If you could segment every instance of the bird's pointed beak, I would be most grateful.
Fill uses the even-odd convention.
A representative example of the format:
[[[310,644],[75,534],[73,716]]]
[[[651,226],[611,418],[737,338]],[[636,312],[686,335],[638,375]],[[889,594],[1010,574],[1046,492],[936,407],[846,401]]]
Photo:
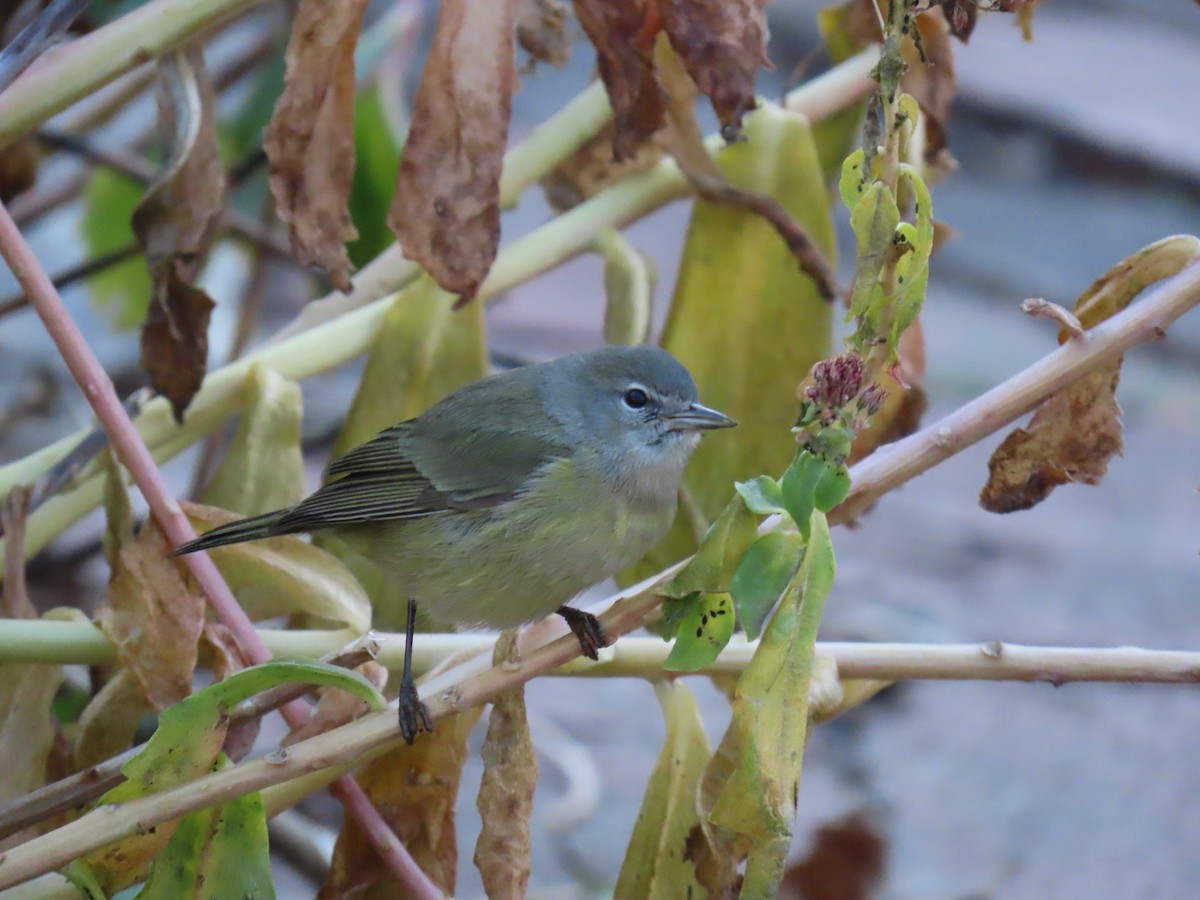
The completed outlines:
[[[695,402],[684,410],[667,414],[665,418],[671,431],[700,431],[737,426],[737,422],[728,416],[716,410]]]

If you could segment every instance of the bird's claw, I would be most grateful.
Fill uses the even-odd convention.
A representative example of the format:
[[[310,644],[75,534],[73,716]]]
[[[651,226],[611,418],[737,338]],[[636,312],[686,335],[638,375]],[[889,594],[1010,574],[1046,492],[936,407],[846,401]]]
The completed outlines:
[[[420,700],[415,684],[410,680],[402,681],[399,694],[399,725],[402,735],[407,743],[411,745],[414,741],[417,734],[423,731],[431,733],[433,730],[427,706]]]
[[[572,632],[579,642],[583,655],[594,661],[598,660],[598,649],[609,646],[610,642],[599,620],[593,614],[567,606],[562,606],[557,611],[564,619]]]

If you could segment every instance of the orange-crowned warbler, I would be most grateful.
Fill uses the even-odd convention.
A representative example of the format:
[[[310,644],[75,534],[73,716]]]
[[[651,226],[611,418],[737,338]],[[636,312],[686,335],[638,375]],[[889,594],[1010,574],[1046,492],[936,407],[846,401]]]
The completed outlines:
[[[671,527],[684,469],[704,430],[735,426],[732,418],[699,404],[696,385],[688,370],[664,350],[645,345],[592,350],[491,376],[453,392],[422,414],[388,429],[329,464],[321,489],[294,506],[219,527],[175,550],[178,555],[276,535],[329,530],[393,579],[408,599],[407,639],[400,699],[400,726],[407,741],[431,725],[410,673],[416,607],[441,620],[467,626],[514,627],[556,611],[565,618],[589,658],[608,642],[596,617],[564,605],[581,591],[638,561]]]

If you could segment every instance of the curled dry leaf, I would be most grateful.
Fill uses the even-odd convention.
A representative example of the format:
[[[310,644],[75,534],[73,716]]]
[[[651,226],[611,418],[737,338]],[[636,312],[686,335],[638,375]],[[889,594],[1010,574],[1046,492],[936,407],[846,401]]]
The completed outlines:
[[[701,92],[710,99],[721,126],[722,137],[730,141],[741,138],[741,121],[744,114],[755,108],[755,83],[759,66],[770,66],[766,50],[768,30],[764,8],[766,0],[658,0],[663,28],[687,71]]]
[[[159,126],[166,145],[166,165],[133,214],[132,227],[144,250],[153,285],[141,344],[142,363],[155,389],[168,398],[178,422],[202,382],[207,367],[207,330],[214,301],[193,283],[210,242],[212,230],[222,206],[225,182],[216,131],[213,92],[205,74],[201,49],[194,48],[165,57],[158,65]]]
[[[476,804],[483,824],[473,857],[489,899],[525,897],[532,865],[531,822],[533,799],[538,777],[538,762],[527,719],[523,684],[500,694],[494,701],[489,717],[487,734],[481,750],[484,769]],[[516,632],[508,632],[497,641],[494,662],[499,666],[514,652]]]
[[[571,39],[568,29],[569,9],[561,0],[520,0],[516,16],[516,30],[517,42],[530,57],[522,71],[532,71],[538,63],[547,63],[557,68],[563,68],[569,59]]]
[[[869,455],[882,445],[896,441],[916,431],[928,406],[928,399],[924,388],[926,369],[925,341],[919,317],[901,334],[897,350],[899,363],[891,369],[881,372],[876,382],[886,395],[883,405],[873,416],[869,427],[856,437],[847,464],[851,465]]]
[[[133,676],[146,701],[156,710],[161,710],[190,694],[198,653],[198,642],[204,621],[204,600],[189,587],[176,563],[166,557],[170,547],[156,526],[148,524],[136,540],[119,551],[117,564],[104,601],[96,615],[97,622],[115,648],[119,661]]]
[[[418,87],[388,222],[397,235],[405,255],[421,264],[442,288],[467,300],[473,297],[495,259],[500,235],[499,184],[510,116],[515,77],[513,31],[517,0],[499,0],[475,5],[466,0],[443,0],[439,6],[437,31]]]
[[[574,0],[576,15],[584,31],[596,49],[599,70],[606,87],[614,115],[614,130],[612,136],[612,158],[619,163],[632,158],[638,148],[665,123],[665,97],[656,75],[653,57],[655,40],[662,26],[658,4],[653,0],[633,0],[617,3],[606,0]]]
[[[917,17],[915,24],[921,40],[923,60],[912,44],[905,44],[905,57],[908,67],[901,80],[902,90],[910,94],[917,100],[923,115],[925,134],[923,156],[926,163],[940,172],[950,171],[955,164],[949,156],[946,128],[957,91],[957,76],[950,30],[940,8],[934,7]]]
[[[319,689],[319,700],[313,713],[303,725],[289,733],[282,743],[286,746],[343,725],[367,713],[370,708],[364,700],[344,690],[327,686]],[[368,661],[355,669],[381,692],[387,682],[388,670],[377,662]]]
[[[145,698],[136,679],[130,670],[124,669],[117,672],[89,702],[80,715],[75,732],[72,749],[72,764],[76,772],[115,756],[131,746],[137,730],[144,716],[154,711]]]
[[[455,889],[457,861],[455,806],[462,769],[468,757],[467,739],[482,710],[476,708],[439,721],[436,730],[411,745],[402,745],[364,765],[355,776],[371,801],[422,870],[442,890],[451,895]],[[389,870],[379,857],[356,821],[347,819],[337,840],[330,869],[318,897],[328,899],[346,897],[386,900],[400,896]]]
[[[351,290],[349,257],[345,245],[358,236],[349,216],[349,194],[353,178],[355,158],[353,121],[356,83],[354,53],[368,0],[343,0],[334,4],[321,0],[302,0],[297,8],[286,54],[285,86],[264,135],[263,147],[268,157],[271,189],[280,218],[288,224],[293,251],[301,263],[326,269],[334,286],[345,293]]]
[[[888,842],[879,824],[865,811],[857,810],[837,820],[823,824],[817,831],[812,847],[807,856],[788,870],[783,879],[781,897],[802,897],[807,900],[851,900],[875,896],[884,874],[888,851]]]
[[[1110,457],[1123,451],[1121,411],[1114,394],[1121,374],[1119,360],[1087,375],[1048,398],[1036,412],[1028,427],[1015,429],[997,449],[989,461],[989,480],[981,492],[980,503],[989,512],[1003,513],[1030,508],[1045,499],[1057,485],[1073,482],[1097,485],[1106,473]]]

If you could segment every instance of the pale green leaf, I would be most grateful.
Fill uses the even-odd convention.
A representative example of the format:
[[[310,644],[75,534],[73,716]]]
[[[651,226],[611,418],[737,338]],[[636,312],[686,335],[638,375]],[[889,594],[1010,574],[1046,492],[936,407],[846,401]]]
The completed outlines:
[[[304,466],[300,443],[302,400],[299,386],[258,364],[251,367],[244,380],[242,390],[248,395],[237,431],[221,464],[201,498],[202,503],[231,510],[249,516],[271,511],[295,504],[304,496]]]
[[[748,638],[752,640],[757,638],[767,617],[799,566],[804,546],[804,538],[798,532],[777,530],[759,537],[746,553],[733,577],[730,590],[736,604],[739,618]]]
[[[656,278],[653,261],[637,249],[616,228],[608,228],[598,236],[597,241],[604,259],[604,281],[606,296],[604,327],[605,342],[612,344],[637,344],[647,341],[651,325],[652,304]]]
[[[655,687],[666,721],[667,736],[647,786],[613,896],[643,900],[672,900],[687,896],[702,897],[702,890],[696,879],[695,867],[688,854],[689,838],[698,824],[696,793],[711,753],[707,737],[695,698],[682,681],[658,682]]]
[[[860,318],[873,331],[886,301],[880,277],[891,250],[896,227],[900,220],[899,210],[891,190],[882,182],[875,182],[868,186],[851,213],[851,225],[856,235],[857,247],[857,264],[848,318]]]
[[[210,554],[245,611],[255,621],[283,615],[304,614],[316,620],[362,632],[371,628],[371,604],[363,587],[346,566],[332,554],[294,535],[265,538],[210,550]],[[201,532],[242,518],[217,508],[184,502],[181,506],[193,525]]]
[[[183,818],[162,853],[155,858],[148,880],[136,900],[224,900],[231,897],[240,900],[272,900],[275,895],[271,872],[266,818],[260,793],[254,791],[218,806],[194,811]],[[223,755],[216,769],[232,766]]]
[[[709,528],[692,560],[673,578],[658,591],[662,596],[680,598],[697,591],[713,592],[726,591],[741,558],[757,535],[755,520],[740,497],[735,497],[729,501],[719,517]]]
[[[694,206],[676,287],[662,342],[695,375],[702,402],[736,418],[740,427],[706,436],[693,457],[684,485],[702,527],[715,520],[728,501],[732,483],[785,468],[795,448],[789,432],[797,417],[796,387],[814,363],[829,354],[834,306],[823,298],[769,222],[753,212],[698,200]],[[836,260],[835,236],[830,211],[831,201],[808,121],[765,101],[746,121],[745,141],[724,148],[716,157],[721,170],[733,186],[772,196],[809,234],[826,259]],[[694,552],[698,529],[681,516],[670,533],[627,578],[643,577]]]
[[[766,475],[762,475],[745,482],[736,482],[735,487],[742,498],[747,508],[753,513],[760,515],[769,515],[786,511],[783,502],[782,492],[778,482],[774,479]]]
[[[707,593],[698,595],[691,608],[685,613],[680,621],[673,646],[663,665],[667,671],[694,671],[712,663],[730,641],[735,625],[734,607],[730,593]]]
[[[866,186],[863,168],[865,155],[863,149],[859,148],[846,157],[842,165],[838,186],[839,194],[847,210],[853,211],[866,192]]]

